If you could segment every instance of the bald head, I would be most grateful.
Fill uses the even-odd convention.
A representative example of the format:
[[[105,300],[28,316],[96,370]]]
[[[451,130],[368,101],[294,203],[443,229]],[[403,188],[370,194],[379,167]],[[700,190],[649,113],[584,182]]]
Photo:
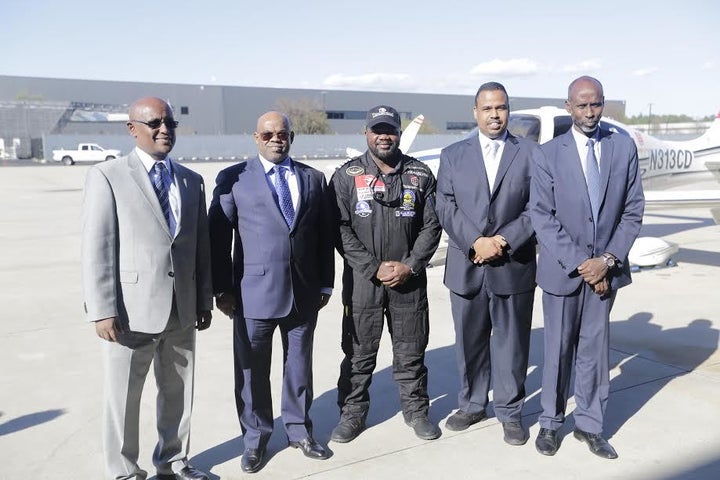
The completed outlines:
[[[130,106],[128,112],[130,119],[137,119],[143,116],[143,114],[149,110],[163,109],[164,110],[171,111],[171,107],[163,100],[157,97],[144,97],[133,102]]]
[[[568,97],[569,101],[577,91],[583,89],[593,89],[597,91],[601,97],[604,95],[602,85],[600,81],[590,76],[581,76],[571,82],[568,88]]]
[[[289,155],[290,147],[294,138],[294,133],[291,129],[290,119],[285,115],[276,111],[269,111],[259,117],[254,135],[255,140],[258,147],[258,151],[261,156],[272,163],[278,164],[285,160]]]

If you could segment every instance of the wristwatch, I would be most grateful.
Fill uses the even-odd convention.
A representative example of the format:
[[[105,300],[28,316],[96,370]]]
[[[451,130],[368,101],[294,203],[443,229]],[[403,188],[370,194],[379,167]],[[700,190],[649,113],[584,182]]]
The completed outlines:
[[[608,253],[606,253],[602,255],[604,262],[608,269],[611,269],[615,267],[616,263],[615,257]]]

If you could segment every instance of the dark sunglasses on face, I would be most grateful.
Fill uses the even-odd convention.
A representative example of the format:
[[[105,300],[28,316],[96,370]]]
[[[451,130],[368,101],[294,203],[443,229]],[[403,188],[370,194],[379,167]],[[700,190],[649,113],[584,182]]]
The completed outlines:
[[[259,133],[259,137],[263,142],[267,142],[271,140],[275,135],[279,140],[283,142],[289,140],[289,132],[285,131],[281,131],[279,132],[265,132]]]
[[[179,122],[173,119],[169,118],[163,119],[154,119],[147,122],[139,120],[130,120],[130,122],[134,122],[143,124],[154,130],[160,128],[161,124],[165,124],[168,129],[173,129],[178,128]]]

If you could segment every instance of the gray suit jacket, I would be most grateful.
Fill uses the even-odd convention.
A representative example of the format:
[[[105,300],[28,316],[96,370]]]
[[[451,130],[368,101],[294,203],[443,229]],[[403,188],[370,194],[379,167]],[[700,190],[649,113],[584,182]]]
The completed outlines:
[[[610,252],[622,261],[621,267],[613,269],[608,274],[612,290],[625,286],[631,282],[627,255],[641,227],[644,208],[644,197],[639,173],[636,147],[631,137],[601,129],[600,136],[601,204],[596,227],[593,220],[585,179],[575,142],[571,130],[541,146],[534,159],[531,186],[531,217],[540,247],[537,281],[542,289],[554,295],[569,295],[577,289],[582,281],[576,270],[586,259]]]
[[[321,287],[332,287],[334,283],[334,236],[326,181],[322,172],[293,160],[293,166],[298,183],[300,196],[293,225],[288,229],[258,157],[222,170],[218,175],[209,214],[212,235],[213,285],[216,293],[234,291],[239,294],[243,316],[253,319],[274,319],[287,317],[294,305],[301,316],[309,318],[317,316]],[[232,261],[230,255],[234,229],[236,233]]]
[[[496,177],[494,192],[489,188],[484,161],[478,136],[474,135],[442,149],[437,184],[437,210],[440,221],[449,238],[444,282],[449,289],[461,295],[477,294],[486,278],[489,290],[498,295],[507,295],[530,291],[535,288],[535,246],[531,222],[527,211],[530,187],[530,164],[533,150],[539,148],[534,143],[508,134]],[[499,259],[480,266],[473,264],[469,256],[473,242],[480,236],[490,237],[498,234],[503,235],[511,248]]]
[[[147,172],[134,151],[129,155],[95,165],[88,172],[85,184],[82,220],[82,267],[85,304],[88,321],[94,321],[110,317],[119,317],[121,326],[137,332],[158,333],[164,330],[170,315],[174,295],[180,322],[185,326],[195,324],[198,310],[212,310],[212,297],[209,244],[204,185],[202,176],[173,161],[174,176],[178,186],[181,206],[180,221],[176,235],[172,237]]]

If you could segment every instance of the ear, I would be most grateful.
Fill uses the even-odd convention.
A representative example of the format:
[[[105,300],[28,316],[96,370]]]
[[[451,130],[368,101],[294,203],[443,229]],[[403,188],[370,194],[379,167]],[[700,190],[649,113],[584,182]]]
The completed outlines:
[[[129,134],[134,137],[136,136],[135,133],[135,125],[131,122],[127,122],[127,129]]]
[[[570,114],[572,114],[572,108],[570,103],[567,99],[565,102],[565,107],[566,111]]]
[[[291,130],[290,135],[289,140],[290,138],[290,144],[292,144],[293,143],[295,134],[294,131],[292,131]]]

